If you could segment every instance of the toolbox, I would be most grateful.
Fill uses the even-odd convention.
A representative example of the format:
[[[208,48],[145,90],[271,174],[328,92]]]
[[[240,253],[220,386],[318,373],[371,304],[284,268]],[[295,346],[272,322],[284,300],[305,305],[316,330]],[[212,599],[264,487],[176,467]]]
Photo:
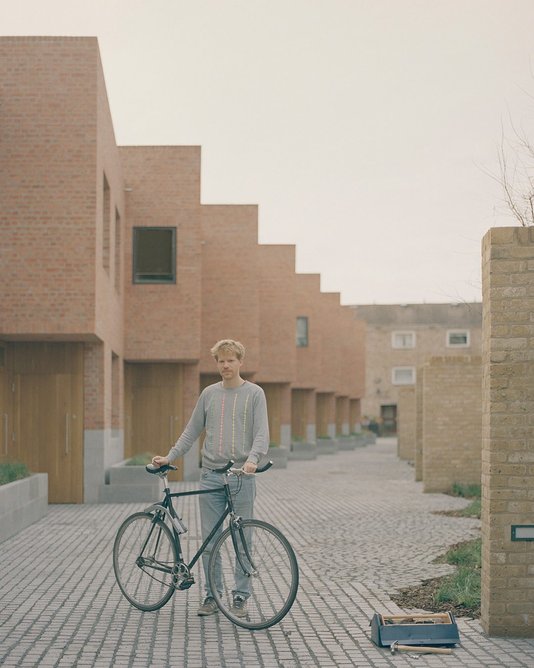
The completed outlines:
[[[454,645],[459,643],[459,634],[457,624],[451,612],[439,613],[392,615],[385,615],[375,612],[370,622],[371,628],[371,639],[378,646],[387,647],[396,642],[406,645],[423,645],[427,646],[446,645]]]

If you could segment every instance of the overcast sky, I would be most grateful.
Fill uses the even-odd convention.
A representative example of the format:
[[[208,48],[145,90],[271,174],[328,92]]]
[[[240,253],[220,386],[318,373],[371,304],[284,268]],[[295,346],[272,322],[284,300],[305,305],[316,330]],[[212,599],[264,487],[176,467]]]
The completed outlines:
[[[503,124],[506,137],[513,137],[510,121],[534,138],[534,0],[0,0],[0,31],[6,35],[89,35],[98,37],[117,144],[196,145],[202,146],[202,203],[259,204],[259,242],[296,245],[296,271],[321,274],[321,290],[340,292],[342,304],[479,301],[481,297],[480,245],[483,236],[490,227],[516,224],[503,204],[501,188],[487,173],[498,174],[497,158]]]

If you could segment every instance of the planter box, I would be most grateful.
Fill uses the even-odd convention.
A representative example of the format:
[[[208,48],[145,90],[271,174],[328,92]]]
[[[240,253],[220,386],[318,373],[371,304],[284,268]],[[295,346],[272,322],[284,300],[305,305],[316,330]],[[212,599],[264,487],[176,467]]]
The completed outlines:
[[[338,445],[339,450],[354,450],[356,447],[356,439],[352,436],[348,435],[345,435],[337,437]]]
[[[288,459],[291,460],[311,460],[317,458],[317,444],[309,442],[293,442],[290,449]]]
[[[46,516],[48,508],[48,473],[37,473],[23,479],[0,486],[0,542],[3,541]]]
[[[162,499],[162,483],[159,476],[147,473],[144,466],[127,466],[125,460],[107,468],[105,476],[105,484],[100,485],[98,503],[154,502]]]
[[[317,452],[319,455],[328,454],[336,454],[339,448],[337,439],[332,438],[317,438]]]
[[[367,445],[368,444],[368,440],[366,435],[362,433],[358,433],[353,435],[356,445],[356,447],[363,447]]]
[[[289,448],[282,446],[270,446],[268,450],[267,457],[268,459],[272,460],[274,468],[287,468],[289,451]]]

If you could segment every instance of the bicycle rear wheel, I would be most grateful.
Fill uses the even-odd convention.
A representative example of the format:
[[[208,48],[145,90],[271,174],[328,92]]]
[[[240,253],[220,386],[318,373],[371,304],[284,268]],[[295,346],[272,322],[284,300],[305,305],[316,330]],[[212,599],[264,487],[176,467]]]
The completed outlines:
[[[208,577],[212,594],[221,612],[235,624],[247,629],[256,630],[267,628],[279,622],[289,611],[296,597],[299,577],[297,560],[291,545],[279,530],[265,522],[255,519],[242,521],[239,529],[226,528],[213,547],[208,568]],[[237,593],[246,596],[246,612],[236,610],[233,606],[233,596]],[[239,559],[236,555],[236,548],[239,552]]]
[[[153,611],[159,609],[169,601],[175,591],[172,570],[177,560],[176,546],[171,531],[160,519],[154,521],[153,514],[140,512],[129,516],[120,527],[116,536],[113,549],[113,565],[117,582],[122,592],[131,604],[143,611]]]

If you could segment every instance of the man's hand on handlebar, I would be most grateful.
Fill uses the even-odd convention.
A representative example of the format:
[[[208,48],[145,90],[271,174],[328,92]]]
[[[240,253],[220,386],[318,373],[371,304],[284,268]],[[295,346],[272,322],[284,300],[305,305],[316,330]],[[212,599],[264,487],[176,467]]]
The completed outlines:
[[[250,461],[247,461],[243,464],[242,469],[245,474],[253,474],[255,473],[258,465]]]
[[[152,464],[155,466],[159,467],[170,464],[168,457],[162,456],[157,455],[152,458]]]

